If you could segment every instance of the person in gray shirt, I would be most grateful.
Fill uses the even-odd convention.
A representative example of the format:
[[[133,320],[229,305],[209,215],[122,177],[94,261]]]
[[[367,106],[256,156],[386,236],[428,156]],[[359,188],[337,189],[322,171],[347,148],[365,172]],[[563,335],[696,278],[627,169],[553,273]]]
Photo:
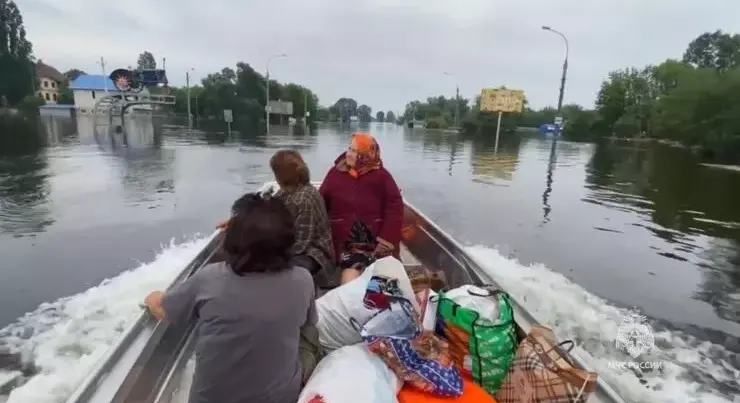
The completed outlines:
[[[302,329],[316,325],[315,292],[312,276],[305,268],[292,266],[290,250],[295,239],[292,214],[279,199],[264,199],[256,194],[247,194],[235,202],[223,244],[226,261],[206,266],[166,293],[154,292],[148,296],[145,302],[151,313],[159,319],[174,322],[194,320],[198,322],[195,350],[196,366],[188,403],[296,403],[304,375],[299,356],[299,341]]]

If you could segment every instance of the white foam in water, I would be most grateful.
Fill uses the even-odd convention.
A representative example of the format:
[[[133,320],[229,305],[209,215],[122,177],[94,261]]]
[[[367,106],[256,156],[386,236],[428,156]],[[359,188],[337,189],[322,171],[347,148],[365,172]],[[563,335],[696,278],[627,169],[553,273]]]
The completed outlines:
[[[677,332],[663,331],[654,333],[657,346],[648,354],[649,361],[663,362],[664,370],[643,374],[648,387],[641,384],[634,373],[610,367],[609,362],[630,360],[629,356],[622,354],[616,349],[615,342],[618,327],[627,311],[610,305],[602,299],[591,294],[583,288],[541,264],[526,266],[503,256],[496,250],[481,246],[468,247],[469,253],[490,273],[495,281],[525,307],[537,320],[553,328],[561,341],[571,339],[580,341],[580,346],[590,353],[591,357],[584,357],[590,367],[596,370],[627,402],[644,403],[664,402],[669,403],[717,403],[740,402],[740,396],[733,400],[713,394],[701,388],[699,384],[686,380],[686,367],[692,367],[711,374],[718,381],[725,384],[735,384],[740,377],[740,372],[733,368],[728,361],[716,358],[709,360],[709,350],[726,352],[725,357],[730,355],[723,347],[706,342],[700,343],[690,343],[692,338]]]
[[[96,363],[133,323],[141,313],[140,304],[149,291],[166,288],[174,278],[207,244],[209,237],[177,245],[171,243],[151,262],[125,272],[82,293],[53,302],[43,304],[35,311],[27,314],[16,322],[0,331],[0,344],[6,344],[15,352],[32,352],[33,359],[40,372],[25,384],[10,393],[7,403],[54,403],[63,402],[85,378]],[[33,330],[28,338],[29,329]]]

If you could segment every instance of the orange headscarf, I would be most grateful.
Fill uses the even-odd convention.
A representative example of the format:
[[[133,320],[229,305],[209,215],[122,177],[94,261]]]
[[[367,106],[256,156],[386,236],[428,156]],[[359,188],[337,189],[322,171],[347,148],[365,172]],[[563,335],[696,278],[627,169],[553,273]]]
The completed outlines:
[[[356,178],[366,173],[380,168],[382,164],[381,162],[379,145],[374,137],[366,133],[354,133],[352,140],[352,147],[356,150],[357,156],[355,165],[349,169],[350,175]]]

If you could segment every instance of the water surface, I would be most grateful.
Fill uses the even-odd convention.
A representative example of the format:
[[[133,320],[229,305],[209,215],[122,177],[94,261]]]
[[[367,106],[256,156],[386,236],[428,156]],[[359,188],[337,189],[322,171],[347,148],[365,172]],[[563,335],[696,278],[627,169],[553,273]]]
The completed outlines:
[[[395,125],[375,124],[366,128],[378,138],[386,167],[395,175],[405,197],[465,244],[491,246],[525,264],[542,263],[615,306],[636,307],[662,326],[682,331],[732,351],[740,352],[740,173],[702,167],[683,149],[631,144],[583,144],[552,140],[524,133],[503,137],[496,151],[492,137],[465,138],[461,135],[408,130]],[[321,125],[313,134],[299,134],[287,128],[275,128],[270,136],[225,134],[217,131],[189,133],[176,123],[144,116],[128,122],[126,136],[98,129],[88,117],[76,120],[45,120],[42,128],[43,142],[14,141],[0,151],[0,277],[0,328],[42,303],[73,295],[154,257],[173,237],[183,240],[198,232],[209,233],[216,222],[226,216],[234,199],[271,178],[267,161],[278,148],[298,149],[310,165],[313,180],[320,180],[357,126]],[[0,135],[35,136],[35,132]]]

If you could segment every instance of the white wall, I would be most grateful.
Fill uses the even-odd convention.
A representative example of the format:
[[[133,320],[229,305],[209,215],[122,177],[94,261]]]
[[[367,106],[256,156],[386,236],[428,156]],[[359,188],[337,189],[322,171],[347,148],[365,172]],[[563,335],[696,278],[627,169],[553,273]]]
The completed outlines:
[[[111,90],[109,89],[107,94],[102,90],[97,91],[87,90],[74,90],[73,94],[75,106],[78,109],[86,109],[86,112],[91,112],[95,105],[99,100],[107,95],[114,94],[120,94],[120,92],[116,90]],[[152,110],[152,105],[137,105],[132,108]],[[150,93],[146,88],[138,94],[129,94],[128,96],[134,97],[137,95],[147,95]]]
[[[37,95],[41,98],[48,104],[56,104],[59,97],[59,83],[52,79],[44,77],[40,77],[38,81],[39,85]]]
[[[88,108],[90,109],[94,107],[96,102],[106,95],[105,91],[78,90],[74,90],[73,92],[75,107],[78,108]],[[108,93],[115,93],[109,90]]]

